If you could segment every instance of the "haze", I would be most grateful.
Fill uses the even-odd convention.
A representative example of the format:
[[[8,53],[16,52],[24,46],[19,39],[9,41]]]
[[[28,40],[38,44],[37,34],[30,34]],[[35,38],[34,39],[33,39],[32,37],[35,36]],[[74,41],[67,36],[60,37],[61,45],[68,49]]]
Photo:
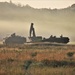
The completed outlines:
[[[0,0],[0,2],[4,2],[4,4],[3,3],[0,3],[0,38],[4,38],[10,36],[13,33],[15,32],[18,35],[29,37],[29,28],[30,28],[30,25],[33,21],[36,33],[37,36],[50,37],[50,35],[56,35],[56,36],[60,36],[62,33],[64,36],[68,36],[71,39],[71,41],[75,42],[75,35],[74,32],[75,32],[75,5],[72,6],[72,4],[74,4],[75,0],[12,0],[12,3],[9,3],[10,2],[10,0],[6,0],[7,2],[5,2],[5,0]],[[29,4],[30,6],[27,5],[27,6],[21,7],[22,6],[27,4]],[[21,6],[18,6],[18,3],[21,3]],[[39,9],[34,9],[34,8],[39,8]],[[49,9],[44,9],[44,8],[49,8]],[[54,9],[54,8],[58,8],[58,9]],[[59,8],[63,8],[63,9],[59,9]],[[34,7],[34,8],[31,8],[31,7]],[[40,8],[43,8],[43,9],[40,9]],[[14,5],[13,3],[15,3]],[[15,4],[17,4],[16,6]],[[51,10],[50,8],[52,8]]]
[[[55,8],[59,8],[57,9],[64,8],[65,8],[73,4],[74,2],[75,4],[75,0],[12,0],[13,3],[17,4],[21,3],[20,4],[24,5],[28,4],[32,7],[37,8],[53,8],[51,9]],[[9,2],[11,0],[0,0],[0,2],[5,2],[5,1]]]

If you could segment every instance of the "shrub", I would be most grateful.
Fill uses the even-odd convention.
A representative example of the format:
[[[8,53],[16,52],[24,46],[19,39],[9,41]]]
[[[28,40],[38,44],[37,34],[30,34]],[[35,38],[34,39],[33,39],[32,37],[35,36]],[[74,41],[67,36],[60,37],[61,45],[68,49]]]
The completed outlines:
[[[35,57],[37,54],[37,52],[35,52],[30,54],[32,55],[30,56]]]
[[[60,67],[71,66],[75,66],[75,62],[67,61],[61,61],[51,60],[53,61],[47,60],[43,60],[42,62],[44,66],[55,67]]]
[[[13,62],[15,60],[11,58],[10,57],[7,61],[9,62]]]
[[[29,68],[33,61],[31,60],[27,60],[26,62],[25,60],[23,67],[27,70]]]
[[[74,54],[74,52],[69,52],[68,51],[67,56],[72,57]]]
[[[47,60],[43,60],[42,62],[44,66],[56,67],[58,67],[58,62],[54,60],[52,61]]]

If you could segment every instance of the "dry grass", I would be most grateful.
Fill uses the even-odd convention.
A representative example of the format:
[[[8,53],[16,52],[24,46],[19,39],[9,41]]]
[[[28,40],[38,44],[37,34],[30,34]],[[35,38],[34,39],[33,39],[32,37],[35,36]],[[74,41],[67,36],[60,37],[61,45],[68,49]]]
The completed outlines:
[[[73,52],[75,53],[75,46],[22,46],[14,47],[2,46],[4,47],[0,47],[0,75],[75,75],[75,68],[73,66],[67,67],[63,68],[65,67],[60,67],[56,68],[44,66],[43,67],[35,65],[36,66],[32,65],[31,65],[29,69],[26,71],[23,65],[25,64],[24,62],[28,60],[33,60],[38,62],[42,62],[41,61],[46,59],[51,61],[54,60],[61,61],[65,60],[68,61],[70,59],[67,55],[68,52]],[[71,61],[75,61],[75,55],[74,53]],[[31,55],[34,54],[37,53],[37,55],[33,56]]]

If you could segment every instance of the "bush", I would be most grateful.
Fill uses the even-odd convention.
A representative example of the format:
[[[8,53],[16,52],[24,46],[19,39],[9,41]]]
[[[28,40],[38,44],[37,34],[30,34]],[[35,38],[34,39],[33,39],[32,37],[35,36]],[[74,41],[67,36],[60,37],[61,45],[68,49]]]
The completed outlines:
[[[44,66],[56,67],[58,67],[58,64],[60,64],[56,61],[55,60],[51,61],[47,60],[43,60],[42,62]]]
[[[11,58],[10,57],[7,61],[9,62],[13,62],[15,60]]]
[[[72,57],[74,54],[74,52],[69,52],[68,51],[67,56]]]
[[[37,52],[35,52],[30,54],[32,55],[30,56],[35,57],[37,54]]]
[[[26,62],[25,60],[23,67],[27,70],[29,68],[33,61],[31,60],[27,60]]]
[[[67,61],[60,61],[52,60],[54,61],[47,60],[43,60],[42,62],[44,66],[55,67],[60,67],[71,66],[75,66],[75,62]]]

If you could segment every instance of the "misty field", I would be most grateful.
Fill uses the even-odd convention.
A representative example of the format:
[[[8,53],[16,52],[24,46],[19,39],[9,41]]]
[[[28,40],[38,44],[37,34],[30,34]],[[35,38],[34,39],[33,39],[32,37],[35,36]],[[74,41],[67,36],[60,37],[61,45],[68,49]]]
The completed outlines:
[[[25,45],[15,45],[11,46],[13,45],[10,46],[0,45],[0,75],[75,75],[75,46],[73,45],[57,46],[45,46],[41,45],[37,46]]]

